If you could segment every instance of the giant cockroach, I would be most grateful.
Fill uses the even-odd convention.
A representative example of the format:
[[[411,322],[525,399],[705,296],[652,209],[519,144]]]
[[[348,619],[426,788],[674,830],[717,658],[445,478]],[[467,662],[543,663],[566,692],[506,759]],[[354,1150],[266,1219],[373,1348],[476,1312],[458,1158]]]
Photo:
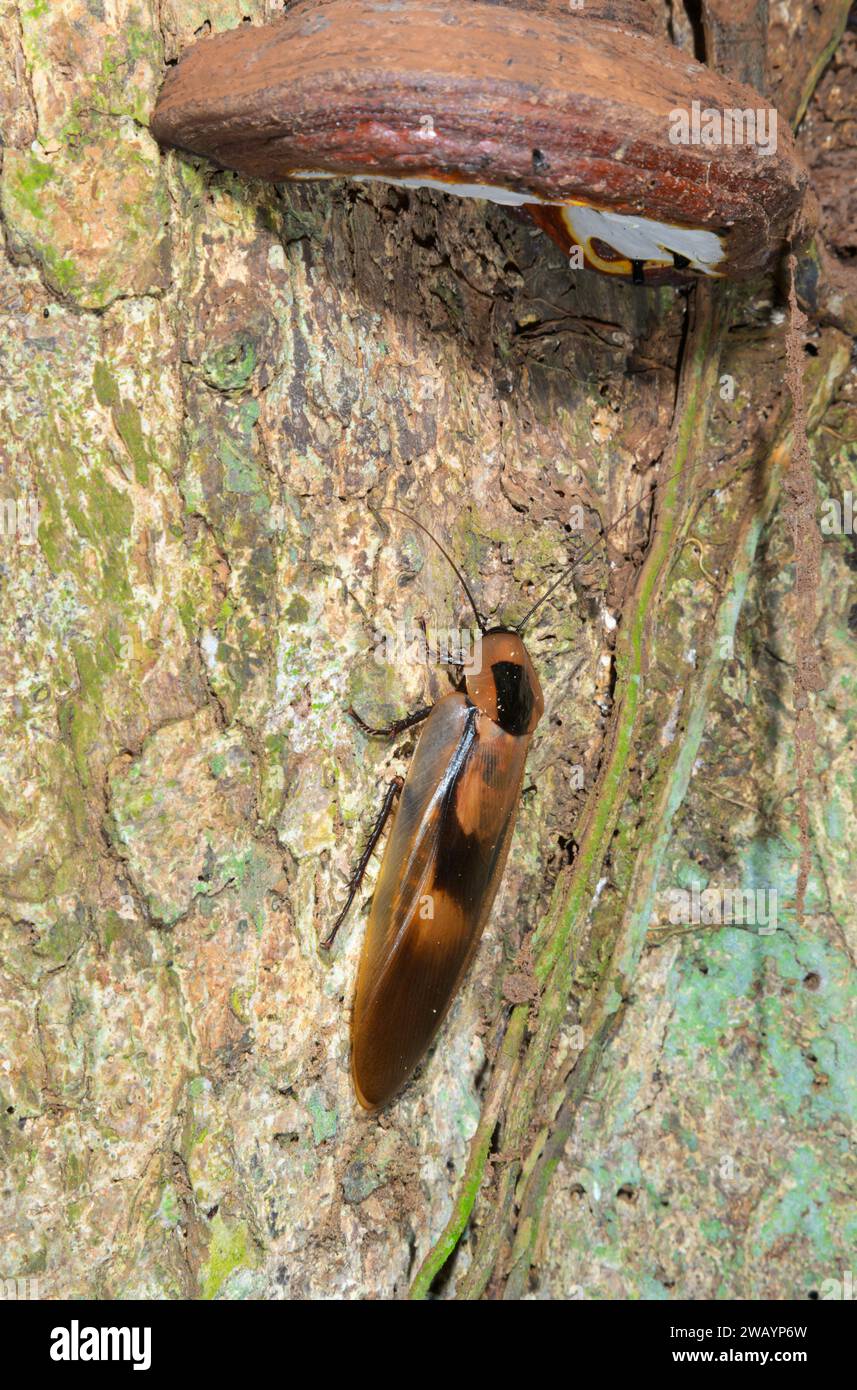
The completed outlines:
[[[358,1100],[371,1111],[387,1105],[409,1078],[431,1044],[471,962],[501,881],[514,827],[529,745],[545,706],[539,680],[520,634],[538,609],[596,548],[597,541],[567,567],[515,626],[485,627],[469,584],[441,543],[415,518],[399,512],[436,544],[456,573],[482,633],[479,669],[462,675],[458,689],[384,730],[371,728],[351,709],[355,721],[370,735],[393,736],[425,720],[405,781],[395,777],[388,787],[381,811],[351,880],[346,903],[323,945],[329,948],[351,904],[397,798],[398,804],[382,859],[360,960],[351,1029],[352,1076]],[[643,498],[618,517],[613,527],[642,504]]]

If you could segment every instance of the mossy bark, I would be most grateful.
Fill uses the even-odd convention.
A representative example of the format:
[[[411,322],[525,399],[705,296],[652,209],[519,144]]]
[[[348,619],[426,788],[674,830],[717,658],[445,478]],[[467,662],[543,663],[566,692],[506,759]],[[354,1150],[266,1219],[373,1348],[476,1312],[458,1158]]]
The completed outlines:
[[[827,684],[816,698],[816,773],[808,788],[813,859],[803,920],[793,913],[798,854],[792,694],[795,601],[789,532],[776,503],[790,445],[782,284],[656,292],[571,273],[543,236],[499,207],[376,186],[263,187],[157,149],[146,125],[166,65],[198,31],[275,18],[281,4],[214,0],[0,0],[0,116],[3,144],[0,286],[0,640],[5,681],[0,697],[0,1128],[5,1277],[31,1276],[51,1296],[279,1297],[506,1296],[798,1297],[840,1278],[850,1250],[846,1124],[853,1111],[853,840],[854,606],[851,534],[826,533],[817,635]],[[505,882],[474,969],[421,1075],[379,1121],[358,1112],[348,1074],[348,1010],[366,905],[352,914],[329,961],[318,951],[390,774],[406,770],[408,744],[367,741],[344,713],[350,703],[372,724],[384,724],[449,688],[443,670],[377,661],[378,633],[422,619],[442,630],[469,621],[453,576],[415,531],[383,524],[377,509],[394,501],[430,523],[470,574],[492,619],[518,617],[574,554],[659,479],[666,484],[613,531],[543,613],[530,643],[547,695]],[[842,302],[807,332],[806,393],[819,496],[844,504],[857,468],[855,386]],[[845,9],[792,2],[766,35],[767,71],[783,81],[783,110],[796,116],[843,26]],[[777,891],[778,927],[672,924],[670,903],[691,885]],[[785,64],[784,13],[810,37]]]

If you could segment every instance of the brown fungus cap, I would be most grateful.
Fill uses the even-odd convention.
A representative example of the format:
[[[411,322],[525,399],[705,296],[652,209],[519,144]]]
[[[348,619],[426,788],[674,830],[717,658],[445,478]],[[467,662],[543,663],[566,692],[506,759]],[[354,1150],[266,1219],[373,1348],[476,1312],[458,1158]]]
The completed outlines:
[[[639,280],[673,279],[690,272],[743,277],[769,268],[779,256],[803,200],[807,180],[787,124],[756,91],[724,79],[654,35],[653,10],[644,0],[593,0],[578,10],[563,0],[513,4],[505,0],[300,0],[277,25],[241,28],[194,44],[166,80],[151,125],[157,139],[246,175],[271,180],[346,176],[421,185],[524,207],[566,250],[579,246],[589,267]]]

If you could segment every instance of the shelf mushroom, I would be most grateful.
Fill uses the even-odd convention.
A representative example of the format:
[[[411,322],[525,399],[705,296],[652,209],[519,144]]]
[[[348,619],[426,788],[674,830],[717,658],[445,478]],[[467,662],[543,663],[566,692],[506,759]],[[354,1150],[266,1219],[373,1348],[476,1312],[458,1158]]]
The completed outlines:
[[[420,187],[522,207],[580,265],[639,282],[678,281],[690,274],[741,277],[763,271],[777,260],[802,204],[807,180],[786,122],[752,89],[724,79],[655,36],[653,10],[644,0],[375,0],[298,0],[279,23],[262,27],[246,25],[192,46],[164,82],[151,125],[156,139],[249,176],[275,181],[343,177]]]

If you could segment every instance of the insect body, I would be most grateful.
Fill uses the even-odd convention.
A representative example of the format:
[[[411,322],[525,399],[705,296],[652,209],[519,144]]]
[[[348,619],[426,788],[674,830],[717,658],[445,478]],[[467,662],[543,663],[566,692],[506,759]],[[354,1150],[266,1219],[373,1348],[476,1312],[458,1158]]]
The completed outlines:
[[[361,957],[352,1023],[352,1072],[357,1096],[363,1106],[374,1110],[390,1100],[413,1072],[436,1034],[472,958],[493,903],[508,854],[531,736],[545,708],[539,681],[520,635],[499,627],[484,633],[480,673],[465,678],[465,689],[443,697],[429,712],[403,788],[383,859]]]
[[[466,580],[443,547],[416,518],[408,517],[443,553],[461,582],[482,633],[480,665],[465,673],[459,689],[386,730],[371,729],[352,709],[353,718],[370,734],[394,734],[425,720],[406,780],[394,779],[351,882],[346,903],[324,944],[329,946],[348,910],[395,801],[400,798],[379,873],[359,967],[351,1030],[352,1075],[359,1102],[374,1111],[388,1103],[409,1078],[435,1037],[474,954],[500,884],[512,837],[529,745],[545,707],[541,687],[520,633],[533,614],[591,553],[593,546],[562,572],[515,627],[485,628]],[[617,524],[640,504],[636,502],[617,518]]]

